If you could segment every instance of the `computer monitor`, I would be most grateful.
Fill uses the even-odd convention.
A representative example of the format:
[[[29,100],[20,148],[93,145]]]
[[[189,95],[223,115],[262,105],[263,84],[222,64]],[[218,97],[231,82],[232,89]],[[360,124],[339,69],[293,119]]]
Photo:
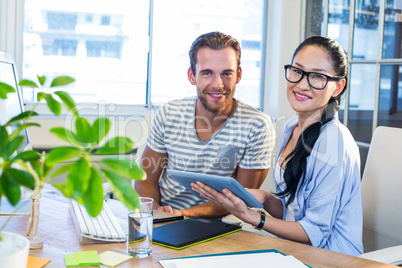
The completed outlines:
[[[14,58],[10,55],[2,52],[0,52],[0,81],[9,85],[16,89],[16,93],[8,93],[7,99],[0,99],[0,123],[1,125],[5,124],[8,120],[24,111],[23,99],[18,84],[18,78],[16,70]],[[30,142],[27,129],[19,133],[24,137],[24,141],[22,145],[18,148],[18,152],[21,152],[25,150],[31,149]],[[12,127],[8,129],[10,133],[16,129],[16,127]]]
[[[8,120],[24,111],[23,99],[18,85],[18,78],[16,70],[14,58],[10,55],[2,52],[0,52],[0,81],[9,85],[15,88],[16,92],[7,94],[7,99],[0,99],[0,123],[1,125],[5,124]],[[29,199],[21,202],[17,212],[15,209],[3,196],[0,202],[0,215],[8,215],[12,214],[19,215],[25,215],[29,213],[30,205]],[[24,130],[19,134],[24,137],[24,141],[18,149],[18,152],[32,149],[29,138],[28,131]],[[24,199],[28,189],[22,186],[22,199]],[[12,133],[17,127],[13,126],[7,129],[9,133]]]

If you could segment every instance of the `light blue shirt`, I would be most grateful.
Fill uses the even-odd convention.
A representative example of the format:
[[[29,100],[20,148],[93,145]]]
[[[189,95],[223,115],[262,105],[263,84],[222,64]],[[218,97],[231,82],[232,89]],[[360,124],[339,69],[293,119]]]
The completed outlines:
[[[299,222],[307,234],[313,246],[356,256],[363,253],[362,236],[362,209],[361,196],[360,157],[358,148],[355,141],[347,128],[341,124],[336,116],[333,120],[324,125],[310,155],[307,159],[306,176],[306,181],[296,196],[293,202],[294,216],[295,221]],[[297,117],[293,117],[285,125],[282,131],[279,144],[279,156],[281,155],[288,142],[297,123]],[[274,177],[277,191],[280,191],[279,185],[283,180],[283,171],[276,163]],[[286,220],[287,211],[285,198],[281,198],[283,206],[283,220]]]

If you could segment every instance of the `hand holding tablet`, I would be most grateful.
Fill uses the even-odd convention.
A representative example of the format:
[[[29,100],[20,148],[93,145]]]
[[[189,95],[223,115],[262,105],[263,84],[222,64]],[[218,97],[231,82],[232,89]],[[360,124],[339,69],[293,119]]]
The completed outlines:
[[[191,183],[195,183],[199,181],[212,188],[219,192],[226,188],[245,202],[248,207],[263,208],[262,204],[241,185],[238,181],[231,177],[226,177],[222,176],[212,175],[197,173],[167,169],[166,172],[174,179],[181,184],[195,195],[200,198],[202,198],[197,191],[192,190]]]

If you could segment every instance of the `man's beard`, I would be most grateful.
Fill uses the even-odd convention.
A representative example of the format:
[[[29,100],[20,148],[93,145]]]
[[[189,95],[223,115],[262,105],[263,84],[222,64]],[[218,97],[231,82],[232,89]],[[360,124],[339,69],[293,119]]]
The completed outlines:
[[[230,101],[226,100],[223,104],[223,106],[221,106],[218,108],[214,108],[209,105],[207,99],[202,95],[200,96],[199,94],[198,98],[203,106],[208,112],[215,113],[225,110],[229,105],[230,103]]]

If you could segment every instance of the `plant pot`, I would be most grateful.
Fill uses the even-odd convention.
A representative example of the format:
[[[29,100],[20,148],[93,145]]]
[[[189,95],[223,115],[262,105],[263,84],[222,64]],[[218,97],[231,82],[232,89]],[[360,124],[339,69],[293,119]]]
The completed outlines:
[[[29,240],[25,237],[21,235],[13,233],[1,231],[1,235],[3,240],[0,243],[0,264],[2,268],[27,268],[27,263],[29,251],[29,244],[30,246]]]

